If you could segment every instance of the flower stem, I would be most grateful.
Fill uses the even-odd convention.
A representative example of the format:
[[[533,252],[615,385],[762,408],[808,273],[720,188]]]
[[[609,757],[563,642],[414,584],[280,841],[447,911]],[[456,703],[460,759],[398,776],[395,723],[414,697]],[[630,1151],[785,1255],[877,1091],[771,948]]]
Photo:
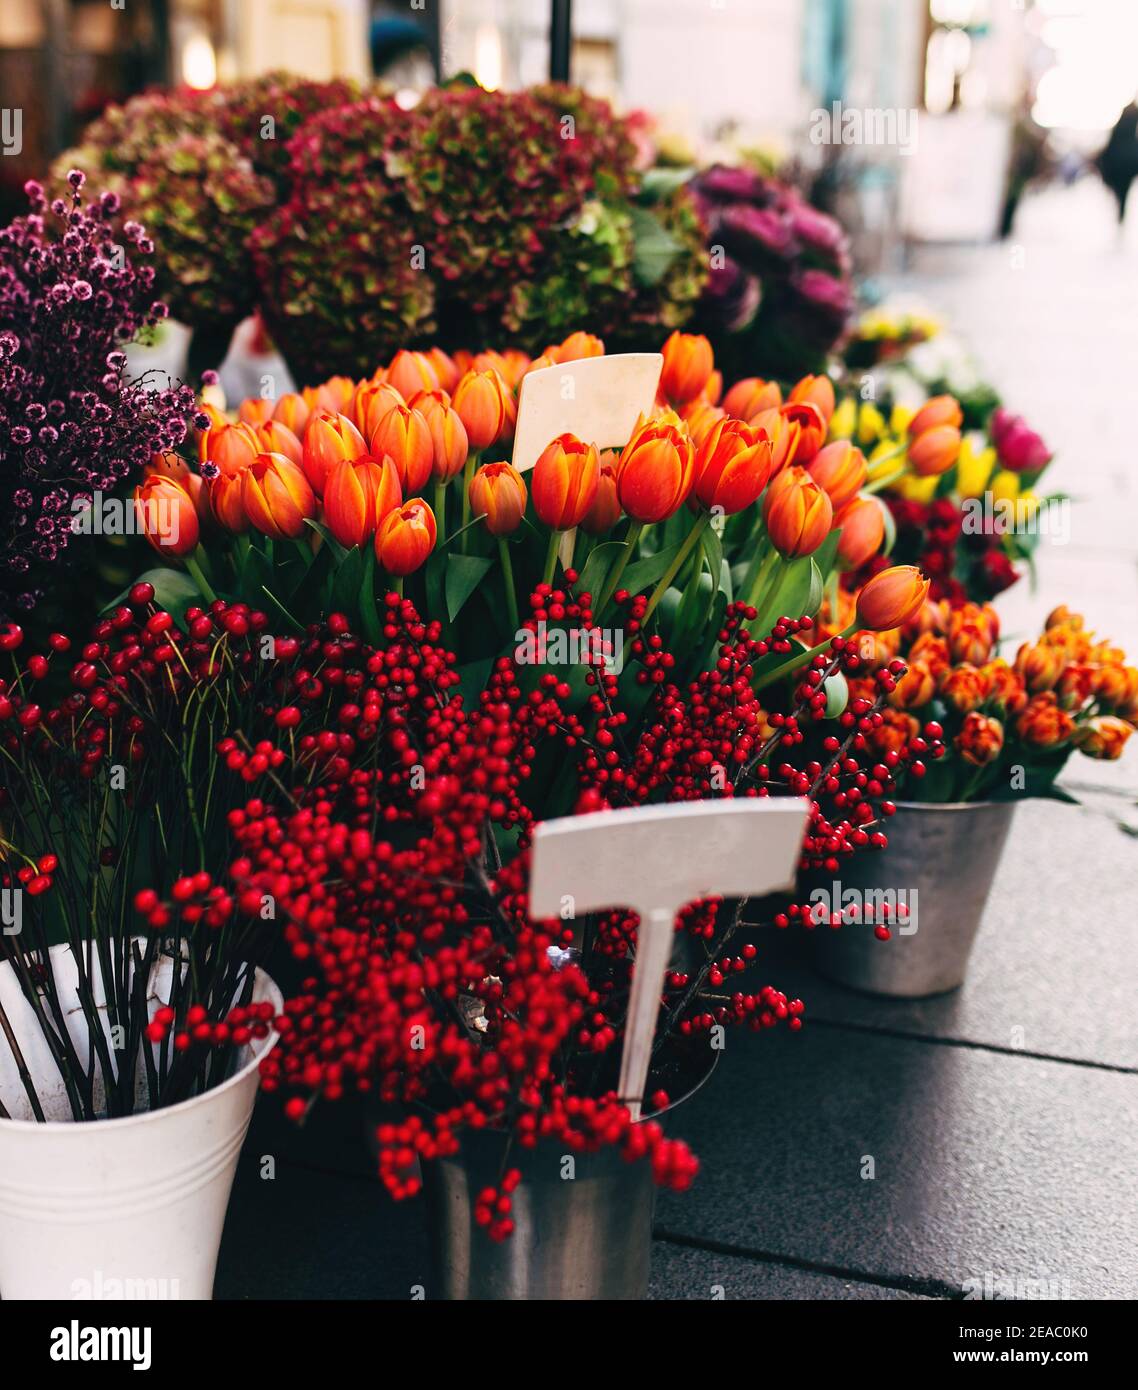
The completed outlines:
[[[863,487],[861,491],[865,494],[876,494],[902,478],[908,471],[907,464],[900,469],[877,478]]]
[[[642,620],[645,624],[665,593],[695,545],[701,540],[703,533],[711,518],[710,513],[705,513],[695,523],[666,571],[657,584],[650,598]]]
[[[778,550],[771,544],[769,550],[764,557],[753,578],[749,591],[744,591],[744,601],[750,606],[759,607],[759,599],[765,595],[772,569],[780,558]]]
[[[562,533],[556,530],[551,530],[545,560],[545,564],[543,572],[543,582],[547,585],[551,584],[556,570],[557,559]]]
[[[468,552],[469,534],[467,530],[471,517],[470,487],[474,476],[479,456],[478,451],[471,450],[468,454],[464,468],[462,483],[462,523],[463,533],[461,539],[461,551],[464,555]]]
[[[204,598],[210,603],[216,601],[216,595],[203,574],[199,558],[200,544],[196,551],[183,557],[187,569]]]
[[[595,617],[600,617],[616,589],[620,579],[644,528],[644,523],[632,519],[626,534],[623,551],[614,563],[611,571],[605,582],[599,599],[594,609]]]
[[[434,489],[434,510],[437,527],[438,545],[443,545],[445,538],[445,521],[447,480],[437,478]]]
[[[503,573],[506,596],[508,615],[512,634],[519,630],[519,616],[515,584],[508,540],[503,536],[498,536],[499,555]]]
[[[829,638],[809,649],[794,655],[771,671],[762,676],[753,688],[757,691],[771,684],[775,681],[813,659],[818,654],[829,649],[833,638]],[[856,620],[835,636],[847,637],[857,629]]]

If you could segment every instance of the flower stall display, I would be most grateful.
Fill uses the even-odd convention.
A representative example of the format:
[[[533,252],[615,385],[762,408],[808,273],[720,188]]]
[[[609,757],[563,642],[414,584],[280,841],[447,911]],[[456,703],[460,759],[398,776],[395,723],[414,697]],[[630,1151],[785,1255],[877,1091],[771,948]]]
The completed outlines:
[[[857,929],[816,936],[817,959],[827,975],[858,988],[905,997],[920,997],[960,986],[1017,803],[1027,795],[1072,799],[1054,784],[1073,752],[1108,761],[1119,758],[1138,721],[1138,673],[1119,648],[1087,631],[1082,617],[1063,608],[1054,611],[1037,641],[1021,643],[1012,661],[999,655],[999,620],[990,605],[932,603],[886,645],[905,663],[906,672],[889,696],[885,721],[869,738],[881,757],[932,733],[944,743],[944,755],[919,771],[910,766],[903,790],[904,801],[887,849],[870,868],[856,862],[843,877],[850,888],[905,895],[921,904],[919,922],[914,912],[892,923],[895,936],[884,951]]]
[[[157,384],[127,377],[124,345],[165,316],[165,306],[154,297],[153,246],[140,224],[129,220],[118,229],[119,200],[112,192],[84,205],[82,173],[72,171],[66,195],[50,202],[38,184],[27,185],[32,211],[0,231],[0,456],[4,461],[0,486],[0,619],[26,620],[37,606],[67,606],[68,577],[91,560],[90,521],[96,501],[138,475],[147,458],[180,447],[197,407],[189,387],[152,388]]]

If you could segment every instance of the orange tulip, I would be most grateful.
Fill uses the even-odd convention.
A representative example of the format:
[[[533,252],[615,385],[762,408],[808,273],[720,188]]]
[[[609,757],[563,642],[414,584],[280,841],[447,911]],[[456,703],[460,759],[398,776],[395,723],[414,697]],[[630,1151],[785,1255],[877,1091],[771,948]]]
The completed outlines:
[[[641,424],[621,453],[617,471],[618,494],[622,508],[637,523],[655,523],[673,515],[685,501],[691,489],[694,472],[694,445],[674,414]]]
[[[186,478],[191,476],[188,464],[175,452],[169,451],[152,454],[146,466],[146,475],[160,475],[171,479],[184,487]]]
[[[789,393],[788,402],[807,402],[817,407],[827,425],[835,409],[835,394],[831,378],[826,375],[808,375],[797,382]]]
[[[792,558],[813,553],[822,543],[831,530],[833,510],[829,497],[802,467],[793,466],[780,473],[767,492],[763,510],[764,519],[770,541],[784,558]]]
[[[280,421],[274,418],[256,429],[259,448],[258,452],[273,452],[283,454],[298,466],[302,466],[303,448],[300,440],[292,430]]]
[[[987,678],[980,668],[966,662],[950,668],[944,673],[940,681],[940,694],[948,704],[961,713],[978,709],[991,692]]]
[[[309,483],[318,495],[322,495],[327,473],[332,465],[343,460],[361,457],[369,452],[367,444],[357,428],[346,416],[320,408],[310,418],[304,435],[302,453],[302,466]]]
[[[959,404],[952,395],[942,394],[931,398],[918,410],[909,422],[908,431],[910,438],[914,439],[928,430],[945,425],[958,429],[963,425],[963,413]]]
[[[282,454],[260,453],[242,476],[242,501],[246,514],[256,528],[274,539],[296,539],[305,532],[305,519],[315,517],[317,509],[316,498],[303,471]]]
[[[1117,664],[1111,664],[1098,669],[1095,681],[1095,696],[1100,705],[1109,709],[1120,710],[1130,708],[1138,698],[1138,669]]]
[[[509,421],[508,403],[511,399],[509,390],[498,372],[492,370],[484,372],[470,371],[461,378],[454,390],[452,404],[462,421],[472,450],[481,451],[501,438]]]
[[[693,443],[698,447],[720,420],[728,417],[723,409],[712,405],[705,399],[699,398],[683,407],[681,414]]]
[[[715,369],[711,374],[702,392],[700,398],[712,405],[719,405],[723,390],[723,378],[721,370]]]
[[[386,515],[401,505],[403,499],[397,469],[389,457],[380,461],[368,455],[354,460],[343,460],[333,465],[328,472],[323,504],[325,521],[336,540],[346,548],[361,545],[371,538],[379,524]]]
[[[528,375],[532,372],[545,369],[554,365],[558,365],[555,359],[547,352],[533,359],[528,363],[522,376]]]
[[[436,481],[446,482],[462,470],[469,453],[468,439],[461,419],[451,405],[448,393],[440,392],[420,393],[408,403],[423,416],[426,421],[432,442],[433,458],[431,472]]]
[[[599,455],[595,445],[584,443],[570,433],[565,433],[551,442],[537,459],[531,478],[531,488],[535,512],[543,523],[557,531],[569,530],[580,524],[592,507],[597,491],[600,469]]]
[[[772,441],[772,477],[776,476],[786,467],[796,450],[801,429],[800,423],[790,421],[783,415],[780,408],[773,407],[757,412],[748,419],[748,423],[764,430]]]
[[[469,487],[470,505],[475,515],[483,517],[488,531],[495,536],[511,535],[520,525],[526,509],[527,489],[521,474],[505,461],[481,466],[475,473]]]
[[[311,410],[310,406],[303,396],[293,391],[280,397],[273,411],[273,419],[278,420],[299,437],[303,435]]]
[[[699,396],[706,387],[714,369],[714,356],[710,342],[705,336],[685,334],[677,330],[672,333],[663,346],[663,364],[659,389],[664,398],[676,406],[683,405]]]
[[[834,525],[842,531],[838,542],[837,557],[842,569],[856,570],[879,552],[885,537],[885,523],[882,505],[873,496],[853,499],[836,515]]]
[[[265,424],[272,418],[275,405],[274,400],[254,397],[243,400],[238,409],[238,420],[256,427]]]
[[[429,350],[427,355],[435,371],[440,387],[448,392],[453,392],[462,373],[455,360],[440,348],[434,347]]]
[[[400,392],[405,400],[420,390],[431,390],[437,388],[440,384],[437,372],[429,357],[424,353],[402,349],[396,353],[385,373],[385,382]]]
[[[1004,728],[1000,721],[974,711],[966,714],[954,744],[964,760],[970,764],[979,767],[988,765],[997,759],[1004,745]]]
[[[837,440],[821,448],[809,465],[809,472],[816,482],[828,493],[835,511],[839,511],[856,496],[865,482],[867,474],[867,465],[861,450],[846,440]]]
[[[857,598],[857,616],[859,625],[879,631],[900,627],[917,615],[926,599],[931,584],[917,567],[909,566],[897,566],[885,570],[872,577],[861,590]]]
[[[580,524],[589,535],[604,535],[610,531],[622,515],[617,483],[618,459],[614,451],[609,450],[601,454],[597,488],[592,505]]]
[[[1075,720],[1061,707],[1053,690],[1033,695],[1016,720],[1016,732],[1023,742],[1033,748],[1040,749],[1051,748],[1068,740],[1076,730]]]
[[[339,375],[331,378],[314,390],[318,407],[338,414],[345,414],[349,412],[357,390],[357,383],[347,376]]]
[[[215,519],[228,533],[241,534],[248,530],[250,523],[242,502],[243,470],[235,474],[220,474],[209,486],[208,494],[211,510]]]
[[[133,496],[137,517],[149,543],[162,555],[182,557],[194,551],[199,543],[200,529],[198,513],[190,494],[174,480],[159,474],[151,474],[135,487]]]
[[[757,376],[739,380],[730,389],[721,403],[727,414],[749,421],[760,411],[778,408],[783,403],[781,390],[777,382],[763,380]]]
[[[414,498],[387,514],[379,523],[375,537],[375,550],[377,559],[382,568],[390,574],[401,577],[420,568],[434,549],[437,537],[436,520],[430,507],[422,498]]]
[[[355,424],[365,438],[370,439],[382,418],[395,406],[407,404],[404,397],[395,387],[385,381],[372,379],[359,385],[353,403],[352,413]]]
[[[1061,648],[1042,643],[1034,644],[1024,643],[1018,650],[1014,664],[1015,671],[1022,679],[1028,691],[1034,694],[1052,689],[1058,681],[1066,665],[1066,656]]]
[[[392,407],[381,419],[371,437],[371,453],[379,458],[390,457],[398,470],[404,497],[408,497],[421,491],[431,476],[434,459],[434,447],[431,434],[426,421],[419,411],[405,405]]]
[[[788,401],[778,411],[788,422],[798,425],[799,431],[793,452],[788,456],[791,463],[805,466],[815,457],[824,442],[827,430],[826,420],[818,406],[808,401]]]
[[[568,335],[559,345],[547,347],[544,354],[557,364],[562,364],[574,361],[603,356],[605,352],[604,342],[595,335],[579,330]]]
[[[199,462],[214,464],[222,474],[231,476],[239,472],[251,462],[261,450],[255,430],[249,424],[242,422],[235,424],[224,422],[211,426],[201,433],[199,443]]]
[[[718,507],[728,516],[741,511],[756,501],[766,487],[771,471],[772,444],[764,431],[728,416],[714,424],[699,446],[695,457],[692,493],[707,510]]]
[[[1117,760],[1133,731],[1132,726],[1124,720],[1110,715],[1094,716],[1077,730],[1074,736],[1075,745],[1086,755],[1098,760]]]
[[[936,680],[928,666],[920,662],[911,662],[906,672],[898,681],[888,697],[889,703],[897,709],[921,709],[936,695]]]
[[[925,431],[911,440],[906,454],[912,471],[923,477],[935,476],[946,472],[957,460],[961,445],[961,432],[955,427],[943,425]]]

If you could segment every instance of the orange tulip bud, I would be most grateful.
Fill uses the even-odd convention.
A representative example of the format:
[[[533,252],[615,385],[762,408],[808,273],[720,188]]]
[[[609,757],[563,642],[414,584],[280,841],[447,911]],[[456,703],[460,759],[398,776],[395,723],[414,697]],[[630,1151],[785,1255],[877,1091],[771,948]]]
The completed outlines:
[[[676,330],[669,336],[662,349],[664,359],[659,388],[664,398],[676,405],[682,405],[698,397],[705,388],[714,368],[714,358],[711,344],[705,336],[685,334]]]
[[[190,494],[173,479],[157,474],[151,474],[135,487],[133,496],[137,516],[148,541],[160,555],[182,557],[196,550],[200,537],[200,529],[198,513]]]
[[[347,376],[341,375],[333,377],[315,389],[318,407],[336,414],[349,414],[357,389],[357,383]]]
[[[213,463],[223,474],[233,476],[249,465],[261,450],[255,430],[249,424],[242,422],[231,424],[224,422],[217,425],[212,425],[202,433],[199,442],[199,459],[201,463]]]
[[[615,525],[622,513],[617,484],[618,458],[614,451],[608,450],[600,455],[597,490],[591,507],[581,523],[582,528],[590,535],[606,535]]]
[[[552,366],[557,365],[555,359],[546,352],[531,360],[528,364],[522,376],[528,375],[532,372],[545,369]]]
[[[441,391],[420,393],[409,402],[411,408],[418,411],[426,421],[432,442],[433,456],[431,472],[436,481],[448,481],[463,469],[469,452],[468,438],[460,417],[450,404],[449,394]]]
[[[327,473],[332,465],[343,460],[361,457],[368,453],[367,444],[357,428],[346,416],[319,408],[310,418],[304,435],[302,451],[302,466],[309,483],[318,495],[322,495]]]
[[[780,473],[767,491],[763,509],[764,520],[770,541],[784,558],[792,558],[813,553],[822,543],[831,530],[833,510],[829,497],[803,468],[793,466]]]
[[[916,616],[928,595],[930,584],[918,568],[911,566],[897,566],[885,570],[872,577],[861,590],[857,598],[857,616],[860,625],[874,630],[883,631],[902,626]]]
[[[494,370],[480,372],[471,370],[462,377],[454,390],[452,404],[462,421],[472,449],[481,451],[500,439],[508,424],[508,404],[510,393],[502,377]]]
[[[274,400],[254,397],[243,400],[238,409],[238,420],[256,427],[265,424],[272,418],[275,406]]]
[[[1101,760],[1117,760],[1134,729],[1124,720],[1110,715],[1094,716],[1078,729],[1074,736],[1074,744],[1087,756]]]
[[[619,460],[617,476],[619,500],[624,511],[637,522],[650,523],[661,521],[674,514],[685,501],[691,489],[694,471],[694,445],[676,417],[648,421],[640,426],[622,452]]]
[[[272,452],[284,454],[292,462],[298,466],[302,466],[303,448],[300,440],[292,430],[280,421],[275,418],[255,429],[259,446],[258,452]]]
[[[910,649],[907,660],[911,663],[919,660],[927,664],[932,672],[937,677],[952,664],[946,639],[932,632],[927,632],[919,636]]]
[[[987,662],[981,668],[989,689],[989,701],[998,704],[1007,713],[1015,714],[1026,705],[1028,698],[1021,679],[1002,658]]]
[[[185,479],[191,475],[188,464],[175,452],[169,451],[152,454],[146,466],[146,475],[160,475],[171,479],[184,487]]]
[[[1138,669],[1117,664],[1099,667],[1095,681],[1095,695],[1100,705],[1106,708],[1117,710],[1128,709],[1138,698]]]
[[[440,387],[449,393],[453,391],[462,373],[455,360],[440,348],[434,347],[429,350],[427,355],[435,371]]]
[[[1020,739],[1030,747],[1038,749],[1052,748],[1068,740],[1076,729],[1075,720],[1060,706],[1054,691],[1045,691],[1032,697],[1016,720],[1016,731]]]
[[[977,709],[983,704],[990,692],[987,678],[979,668],[969,663],[961,663],[944,672],[940,681],[940,693],[945,702],[959,712],[965,712]]]
[[[535,512],[540,520],[552,529],[562,531],[569,530],[580,524],[592,507],[597,491],[600,468],[598,451],[594,445],[584,443],[568,432],[551,442],[538,458],[532,473],[531,488]]]
[[[567,336],[560,345],[546,349],[545,354],[557,364],[562,364],[574,361],[603,356],[605,352],[604,343],[598,336],[582,331],[576,331]]]
[[[694,444],[698,447],[717,424],[727,418],[726,412],[720,408],[712,405],[701,397],[682,408],[681,416],[687,428],[688,433]]]
[[[1076,632],[1081,632],[1084,627],[1084,619],[1082,615],[1073,612],[1065,605],[1060,605],[1050,612],[1045,622],[1045,629],[1050,630],[1057,627],[1068,628]]]
[[[357,427],[365,439],[371,438],[381,419],[395,406],[407,404],[404,397],[396,388],[385,381],[373,380],[360,383],[353,401],[352,416]]]
[[[721,370],[715,369],[711,374],[702,392],[700,398],[712,405],[718,405],[723,392],[723,378]]]
[[[317,509],[316,499],[304,472],[282,454],[260,453],[242,476],[242,502],[248,518],[256,528],[274,539],[295,539],[305,533],[305,519],[315,517]]]
[[[728,415],[750,421],[758,412],[770,409],[776,410],[783,403],[781,390],[777,382],[763,380],[757,376],[739,380],[730,389],[721,403]]]
[[[988,765],[998,758],[1004,743],[1004,728],[1000,721],[973,711],[966,714],[960,730],[955,739],[955,746],[963,759],[971,765],[979,767]]]
[[[989,606],[967,603],[957,609],[949,611],[947,621],[947,635],[950,653],[955,661],[965,661],[980,665],[987,661],[999,635],[999,621],[994,609]]]
[[[431,434],[426,421],[419,411],[404,405],[394,407],[381,418],[371,437],[371,453],[378,458],[391,457],[398,471],[404,498],[419,493],[430,479],[434,460],[434,447]]]
[[[897,682],[888,699],[891,705],[899,709],[919,709],[927,705],[936,693],[936,680],[928,666],[920,662],[911,662],[907,671]]]
[[[920,726],[916,718],[906,712],[887,706],[881,713],[883,722],[870,736],[873,748],[880,754],[885,755],[891,752],[901,753],[920,733]]]
[[[842,569],[856,570],[879,552],[885,537],[885,522],[882,504],[873,497],[855,497],[835,517],[834,526],[842,531],[838,542],[837,557]]]
[[[430,507],[422,498],[414,498],[387,514],[379,523],[375,537],[375,549],[377,560],[383,569],[393,576],[403,576],[420,568],[434,549],[437,537],[436,520]]]
[[[943,426],[949,426],[960,430],[963,423],[963,413],[959,404],[952,395],[943,394],[931,398],[918,410],[909,422],[908,431],[910,438],[914,439],[928,430]]]
[[[808,375],[797,382],[789,393],[788,402],[807,402],[817,407],[827,425],[835,409],[835,394],[831,378],[826,375]]]
[[[799,423],[788,421],[779,408],[772,407],[758,412],[748,419],[748,423],[765,431],[772,441],[772,478],[780,473],[787,466],[797,447],[801,427]]]
[[[934,427],[913,438],[908,448],[907,455],[910,466],[915,473],[923,477],[935,476],[946,472],[957,460],[961,445],[961,433],[954,427],[945,425]]]
[[[1066,655],[1062,648],[1041,643],[1033,644],[1024,643],[1018,650],[1014,664],[1014,669],[1022,679],[1028,691],[1033,694],[1050,690],[1056,685],[1066,666]]]
[[[396,353],[386,371],[385,378],[387,384],[396,389],[407,400],[418,391],[436,389],[440,384],[437,372],[430,358],[424,353],[402,349]]]
[[[474,515],[483,517],[488,531],[495,536],[510,535],[519,528],[525,512],[527,495],[526,485],[520,473],[506,462],[485,464],[475,472],[469,487],[469,499]]]
[[[818,406],[808,401],[789,401],[780,408],[779,412],[789,423],[798,425],[798,434],[793,452],[787,456],[790,463],[806,466],[815,456],[824,442],[827,430],[826,420]]]
[[[809,465],[809,472],[816,482],[828,493],[835,511],[839,511],[856,496],[865,482],[867,474],[867,465],[861,450],[846,440],[837,440],[821,448]]]
[[[707,510],[718,507],[727,515],[733,515],[754,503],[762,493],[770,477],[772,449],[770,441],[763,430],[728,416],[714,424],[698,447],[694,463],[693,494]]]
[[[324,519],[336,540],[346,548],[361,545],[371,538],[380,522],[389,513],[401,505],[403,499],[397,470],[390,458],[378,460],[369,455],[353,460],[341,460],[329,469],[323,501]]]
[[[273,411],[273,419],[278,420],[293,432],[298,438],[302,436],[312,409],[303,396],[292,391],[280,397]]]
[[[235,534],[241,534],[248,530],[250,523],[242,501],[243,471],[235,474],[221,474],[209,484],[208,494],[212,515],[225,531]]]

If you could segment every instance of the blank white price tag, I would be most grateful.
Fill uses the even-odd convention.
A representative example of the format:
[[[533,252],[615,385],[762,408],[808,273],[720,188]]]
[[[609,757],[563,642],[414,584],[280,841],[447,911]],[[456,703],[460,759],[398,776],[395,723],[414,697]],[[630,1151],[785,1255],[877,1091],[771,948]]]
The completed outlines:
[[[653,411],[664,357],[658,353],[631,353],[583,359],[530,372],[522,379],[512,461],[520,473],[532,468],[550,441],[566,432],[599,448],[624,447],[640,415]]]

